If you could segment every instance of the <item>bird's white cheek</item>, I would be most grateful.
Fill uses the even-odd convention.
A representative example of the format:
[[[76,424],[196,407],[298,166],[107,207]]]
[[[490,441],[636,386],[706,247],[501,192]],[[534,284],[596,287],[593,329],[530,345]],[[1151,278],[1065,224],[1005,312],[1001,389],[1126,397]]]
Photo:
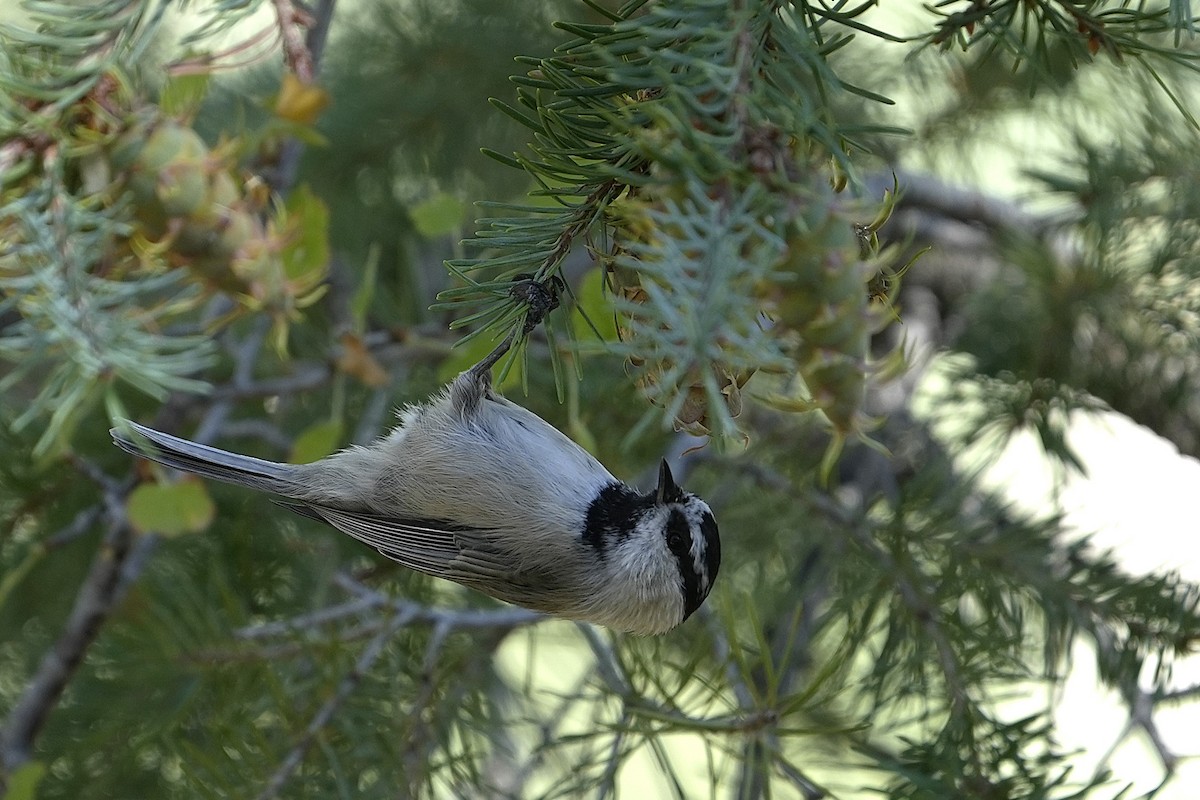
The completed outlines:
[[[614,616],[621,619],[620,623],[606,623],[614,627],[641,634],[658,634],[667,632],[679,624],[683,617],[684,604],[674,559],[628,548],[619,548],[611,562],[610,583]]]

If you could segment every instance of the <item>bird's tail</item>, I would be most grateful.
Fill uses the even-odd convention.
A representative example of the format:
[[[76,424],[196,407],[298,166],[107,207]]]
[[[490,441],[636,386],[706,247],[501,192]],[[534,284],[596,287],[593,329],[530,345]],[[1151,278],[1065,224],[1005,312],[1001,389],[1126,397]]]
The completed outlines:
[[[128,421],[122,421],[122,427],[110,429],[114,443],[126,452],[156,461],[166,466],[216,480],[244,486],[279,495],[294,497],[301,488],[297,480],[297,467],[233,453],[183,439]],[[147,441],[141,443],[129,437],[127,431],[134,431]]]

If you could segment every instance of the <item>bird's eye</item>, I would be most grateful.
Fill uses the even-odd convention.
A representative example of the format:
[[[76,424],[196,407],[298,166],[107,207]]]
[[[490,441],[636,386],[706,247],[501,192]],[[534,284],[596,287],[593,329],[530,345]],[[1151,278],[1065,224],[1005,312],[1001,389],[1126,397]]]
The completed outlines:
[[[679,510],[673,510],[668,517],[666,524],[666,542],[670,550],[677,555],[681,556],[690,552],[691,544],[691,535],[687,520]]]

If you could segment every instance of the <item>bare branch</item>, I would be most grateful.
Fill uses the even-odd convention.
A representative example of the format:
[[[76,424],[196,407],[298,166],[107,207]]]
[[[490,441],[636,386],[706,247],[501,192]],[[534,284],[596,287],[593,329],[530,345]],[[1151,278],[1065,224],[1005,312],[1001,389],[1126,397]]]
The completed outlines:
[[[1163,737],[1154,718],[1155,705],[1153,697],[1138,687],[1130,703],[1130,722],[1145,733],[1164,768],[1163,784],[1174,776],[1180,758],[1170,750]]]
[[[1093,780],[1098,781],[1103,777],[1113,756],[1121,745],[1135,730],[1140,729],[1145,733],[1163,768],[1163,775],[1160,783],[1141,797],[1151,798],[1175,776],[1179,758],[1170,750],[1162,736],[1154,719],[1155,699],[1151,694],[1135,687],[1132,698],[1126,693],[1130,714],[1127,723],[1096,763]]]
[[[36,671],[13,707],[0,734],[0,761],[9,773],[32,758],[32,747],[49,716],[114,606],[119,594],[122,566],[135,536],[124,518],[110,518],[106,536],[76,596],[75,603],[61,633],[53,646],[43,657]]]
[[[91,530],[104,515],[104,507],[102,503],[98,502],[83,509],[76,514],[72,521],[45,539],[43,546],[47,551],[67,544]]]
[[[402,598],[394,598],[365,586],[347,575],[339,573],[333,577],[334,584],[355,596],[352,600],[289,619],[239,629],[233,634],[238,638],[248,640],[289,636],[371,611],[389,610],[402,615],[408,625],[431,625],[448,633],[453,630],[489,628],[508,629],[536,623],[546,618],[544,614],[517,607],[505,607],[494,609],[454,609],[430,607]]]
[[[282,37],[285,60],[300,80],[307,84],[313,83],[319,71],[321,58],[337,0],[319,0],[314,11],[311,15],[296,8],[292,0],[273,0]],[[273,176],[270,182],[277,192],[285,195],[295,182],[301,156],[304,150],[304,144],[293,137],[285,142]],[[307,34],[302,39],[298,25],[307,27]]]
[[[1056,225],[1053,218],[1032,214],[1015,203],[965,187],[951,185],[929,175],[912,173],[905,173],[896,177],[902,189],[901,202],[904,207],[922,209],[955,221],[981,225],[993,230],[1022,230],[1028,233],[1043,233]],[[877,194],[892,187],[893,175],[881,176],[873,182],[878,184]]]
[[[290,635],[333,622],[339,622],[347,617],[361,614],[365,611],[378,609],[381,605],[379,599],[366,595],[345,603],[321,609],[314,612],[289,619],[242,628],[233,633],[236,638],[247,640]]]
[[[1192,685],[1163,693],[1159,699],[1159,702],[1166,703],[1177,703],[1189,701],[1200,696],[1200,684],[1192,684]]]
[[[391,387],[385,386],[377,389],[372,393],[359,416],[352,439],[355,444],[364,445],[368,444],[379,436],[385,425],[385,419],[393,406],[393,395]]]
[[[276,14],[285,62],[295,75],[304,83],[309,84],[314,80],[315,74],[314,58],[305,41],[305,36],[301,29],[313,26],[314,20],[310,15],[296,8],[291,0],[272,0]]]
[[[292,447],[292,439],[275,425],[265,420],[259,419],[239,419],[227,421],[222,428],[224,437],[256,439],[268,445],[281,453],[288,453]]]
[[[287,659],[312,656],[314,645],[321,646],[333,643],[343,644],[370,638],[378,633],[385,624],[385,620],[374,620],[348,627],[340,627],[334,631],[327,633],[316,643],[311,640],[298,641],[294,640],[269,645],[249,647],[202,649],[185,653],[180,660],[189,663],[214,664],[281,661]]]

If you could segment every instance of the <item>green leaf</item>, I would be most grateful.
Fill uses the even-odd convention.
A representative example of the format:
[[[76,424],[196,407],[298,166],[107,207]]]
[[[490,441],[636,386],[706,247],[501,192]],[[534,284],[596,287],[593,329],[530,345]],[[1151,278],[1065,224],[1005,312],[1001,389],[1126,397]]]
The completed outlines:
[[[292,191],[285,204],[289,234],[286,238],[287,244],[281,252],[286,274],[291,279],[307,277],[311,278],[315,273],[323,273],[329,262],[328,222],[329,216],[326,206],[305,184]]]
[[[144,483],[135,488],[127,500],[126,509],[131,524],[140,532],[153,532],[167,537],[204,530],[212,521],[215,511],[214,505],[203,482],[196,478],[189,477],[169,484]]]
[[[315,423],[300,433],[295,442],[289,460],[293,463],[310,463],[326,456],[335,451],[340,443],[343,435],[344,425],[341,419],[330,419]]]
[[[467,207],[460,199],[448,193],[441,192],[409,209],[409,215],[419,233],[427,239],[453,234],[460,229]]]
[[[25,763],[9,775],[7,792],[3,795],[3,800],[35,800],[37,787],[47,771],[46,765],[38,760]]]
[[[165,115],[172,117],[188,117],[198,109],[207,93],[211,76],[205,73],[180,75],[170,78],[163,88],[159,100],[159,104]]]

